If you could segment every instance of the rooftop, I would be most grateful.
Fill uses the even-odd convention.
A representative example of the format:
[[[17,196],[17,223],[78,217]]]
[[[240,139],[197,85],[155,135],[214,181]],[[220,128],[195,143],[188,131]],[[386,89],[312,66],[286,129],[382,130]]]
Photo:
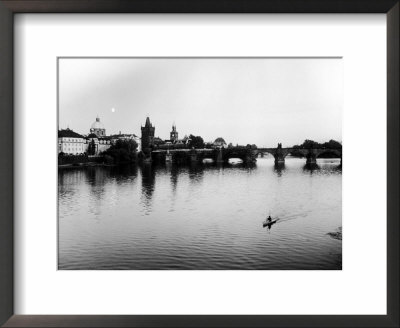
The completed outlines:
[[[86,139],[95,139],[95,138],[99,140],[110,140],[113,138],[110,136],[100,136],[100,137],[93,133],[89,134],[87,137],[86,135]]]
[[[83,136],[73,131],[68,128],[63,130],[63,129],[58,131],[58,137],[61,138],[65,137],[68,138],[83,138]]]

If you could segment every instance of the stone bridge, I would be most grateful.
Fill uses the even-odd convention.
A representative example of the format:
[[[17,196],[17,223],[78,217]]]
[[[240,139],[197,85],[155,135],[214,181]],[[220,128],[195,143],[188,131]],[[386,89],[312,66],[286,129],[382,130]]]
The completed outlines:
[[[268,153],[273,155],[275,159],[275,164],[283,164],[285,161],[285,157],[295,151],[302,154],[306,159],[306,164],[315,164],[318,157],[324,154],[328,153],[336,155],[338,158],[342,158],[342,151],[338,149],[307,149],[283,148],[279,143],[277,148],[262,148],[240,147],[235,147],[211,149],[157,149],[152,151],[150,156],[146,157],[148,161],[185,163],[190,162],[200,162],[206,159],[211,159],[215,162],[220,163],[228,162],[229,159],[234,158],[239,158],[245,163],[256,163],[258,155]]]
[[[218,163],[224,163],[228,162],[232,158],[237,158],[241,159],[245,163],[252,163],[256,162],[257,154],[252,152],[251,149],[243,147],[234,147],[230,148],[206,149],[171,149],[167,150],[163,149],[153,150],[151,153],[151,160],[157,162],[174,162],[178,163],[197,162],[201,162],[205,159],[210,159]]]
[[[284,148],[283,149],[280,143],[279,143],[277,148],[258,148],[254,151],[258,154],[262,155],[266,153],[272,154],[275,159],[275,164],[280,164],[285,162],[285,158],[286,156],[295,152],[298,154],[301,153],[306,159],[306,164],[316,164],[316,159],[324,154],[332,154],[336,156],[341,159],[342,164],[342,149],[321,148],[315,149]]]

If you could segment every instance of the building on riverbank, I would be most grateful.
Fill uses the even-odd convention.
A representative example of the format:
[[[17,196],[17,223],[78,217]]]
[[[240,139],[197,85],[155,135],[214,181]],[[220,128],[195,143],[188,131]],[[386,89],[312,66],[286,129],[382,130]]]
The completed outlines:
[[[86,144],[85,140],[83,136],[68,128],[63,130],[63,129],[58,131],[58,153],[70,154],[77,155],[82,154],[86,152]]]
[[[95,122],[91,126],[89,135],[85,137],[85,152],[89,155],[96,156],[107,150],[111,147],[112,143],[112,137],[106,135],[106,130],[104,124],[100,120],[99,116],[97,116]]]
[[[96,134],[92,133],[85,138],[85,152],[89,155],[98,155],[110,148],[112,144],[111,143],[111,137],[103,136],[105,137],[98,137]]]

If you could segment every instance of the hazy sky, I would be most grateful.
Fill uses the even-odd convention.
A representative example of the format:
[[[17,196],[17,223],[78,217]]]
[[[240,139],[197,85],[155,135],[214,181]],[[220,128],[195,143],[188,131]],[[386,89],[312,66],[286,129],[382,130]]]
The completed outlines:
[[[342,59],[275,59],[271,58],[191,59],[142,59],[138,58],[102,59],[59,59],[59,128],[69,128],[86,135],[98,114],[108,134],[121,133],[134,133],[140,136],[140,128],[148,115],[155,128],[155,135],[168,140],[172,122],[176,123],[180,139],[186,134],[201,135],[205,141],[212,141],[221,136],[228,142],[241,144],[254,143],[258,146],[275,146],[279,141],[285,146],[302,143],[306,138],[321,142],[331,139],[342,141],[343,73]]]

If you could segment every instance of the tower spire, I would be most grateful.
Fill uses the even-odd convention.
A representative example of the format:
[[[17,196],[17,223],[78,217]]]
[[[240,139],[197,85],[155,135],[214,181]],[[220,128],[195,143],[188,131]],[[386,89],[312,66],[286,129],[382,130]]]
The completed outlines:
[[[149,116],[147,116],[145,125],[146,127],[150,127],[151,125],[150,121]]]
[[[178,141],[178,132],[176,131],[176,127],[175,120],[172,125],[172,131],[170,133],[170,141],[174,143]]]

